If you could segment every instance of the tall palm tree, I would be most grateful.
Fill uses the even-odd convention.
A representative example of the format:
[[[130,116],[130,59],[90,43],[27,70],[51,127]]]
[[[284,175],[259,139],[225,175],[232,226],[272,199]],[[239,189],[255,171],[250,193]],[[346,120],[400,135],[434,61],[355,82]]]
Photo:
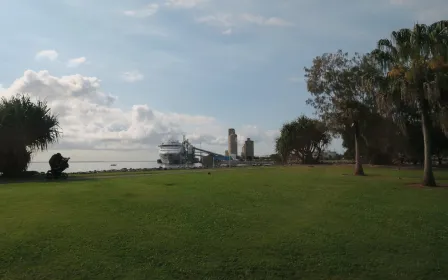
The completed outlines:
[[[59,123],[56,116],[51,113],[50,109],[45,101],[38,100],[34,103],[28,95],[19,94],[9,99],[3,98],[0,101],[0,172],[8,176],[16,175],[26,170],[31,159],[31,154],[37,151],[42,151],[47,149],[48,145],[57,141],[60,135]]]
[[[402,103],[417,108],[420,115],[424,140],[424,169],[423,186],[436,186],[432,168],[431,131],[433,124],[437,119],[436,113],[441,104],[440,86],[446,79],[446,71],[445,67],[448,57],[448,29],[448,21],[441,21],[431,25],[415,24],[413,29],[402,29],[392,32],[391,39],[383,39],[378,42],[376,50],[372,53],[382,67],[385,75],[382,79],[376,80],[380,84],[381,93],[376,96],[379,106],[386,111],[391,111]]]

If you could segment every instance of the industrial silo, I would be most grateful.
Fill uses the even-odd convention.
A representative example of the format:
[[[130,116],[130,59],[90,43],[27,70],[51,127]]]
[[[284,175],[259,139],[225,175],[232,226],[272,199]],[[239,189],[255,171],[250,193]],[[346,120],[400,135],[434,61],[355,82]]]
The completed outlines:
[[[234,128],[230,128],[228,132],[229,132],[228,139],[228,150],[230,155],[234,157],[238,154],[237,151],[237,135]]]

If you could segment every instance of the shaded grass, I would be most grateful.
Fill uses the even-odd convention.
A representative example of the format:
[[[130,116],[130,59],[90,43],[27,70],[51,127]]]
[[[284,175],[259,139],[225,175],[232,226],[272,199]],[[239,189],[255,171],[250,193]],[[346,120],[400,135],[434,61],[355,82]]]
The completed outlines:
[[[405,184],[420,181],[421,171],[366,168],[368,177],[343,176],[353,171],[344,167],[278,167],[226,171],[196,172],[177,174],[52,183],[0,185],[0,276],[4,279],[444,279],[448,278],[448,202],[448,189],[412,189]],[[437,172],[438,179],[448,180],[448,173]]]

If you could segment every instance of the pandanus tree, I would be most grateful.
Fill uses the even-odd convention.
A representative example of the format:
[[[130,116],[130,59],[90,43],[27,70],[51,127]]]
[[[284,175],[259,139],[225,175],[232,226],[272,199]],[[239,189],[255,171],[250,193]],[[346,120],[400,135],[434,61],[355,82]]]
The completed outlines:
[[[309,118],[305,116],[302,116],[294,120],[283,125],[280,135],[276,141],[276,150],[279,155],[281,155],[283,162],[287,161],[288,157],[292,154],[296,155],[298,159],[300,159],[302,163],[309,163],[318,161],[323,150],[330,142],[331,138],[325,125],[321,122],[317,120]]]
[[[400,106],[408,106],[418,111],[423,134],[424,150],[424,167],[423,186],[436,186],[432,165],[431,133],[434,125],[444,124],[446,108],[444,102],[446,98],[448,67],[448,21],[440,21],[431,25],[415,24],[413,29],[402,29],[392,32],[391,39],[383,39],[377,42],[377,48],[371,53],[381,67],[383,75],[379,77],[369,77],[377,89],[376,98],[377,103],[384,112],[399,111]]]
[[[280,135],[275,141],[275,152],[279,155],[281,159],[283,164],[284,164],[288,163],[288,159],[292,152],[292,148],[290,144],[292,142],[288,138],[292,135],[288,132]],[[283,131],[286,132],[287,130]],[[285,127],[285,126],[286,125],[282,126]]]
[[[47,149],[48,145],[57,141],[60,135],[59,123],[57,117],[51,113],[50,109],[45,101],[37,100],[34,103],[28,95],[19,94],[9,99],[3,97],[0,101],[0,172],[5,176],[15,176],[26,170],[31,160],[32,154],[37,151],[42,151]]]

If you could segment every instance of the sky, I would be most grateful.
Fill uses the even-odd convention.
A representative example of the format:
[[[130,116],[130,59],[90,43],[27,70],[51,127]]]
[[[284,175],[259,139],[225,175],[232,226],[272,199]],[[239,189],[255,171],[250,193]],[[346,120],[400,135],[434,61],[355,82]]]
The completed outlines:
[[[415,22],[428,23],[448,18],[448,6],[445,0],[331,0],[126,0],[1,0],[0,16],[2,42],[0,46],[0,96],[9,97],[16,93],[27,93],[34,98],[46,99],[53,112],[59,116],[63,137],[47,151],[36,154],[33,161],[46,161],[56,150],[76,161],[101,160],[157,160],[157,145],[167,139],[174,137],[180,140],[183,134],[194,144],[211,151],[225,153],[228,128],[235,128],[240,142],[239,151],[244,140],[249,137],[255,141],[255,153],[259,155],[271,154],[282,124],[303,114],[312,117],[314,110],[305,103],[308,98],[303,68],[310,65],[314,57],[341,49],[350,53],[357,52],[364,53],[372,50],[379,39],[388,38],[392,30],[412,26]],[[341,140],[334,140],[329,149],[342,152]]]

